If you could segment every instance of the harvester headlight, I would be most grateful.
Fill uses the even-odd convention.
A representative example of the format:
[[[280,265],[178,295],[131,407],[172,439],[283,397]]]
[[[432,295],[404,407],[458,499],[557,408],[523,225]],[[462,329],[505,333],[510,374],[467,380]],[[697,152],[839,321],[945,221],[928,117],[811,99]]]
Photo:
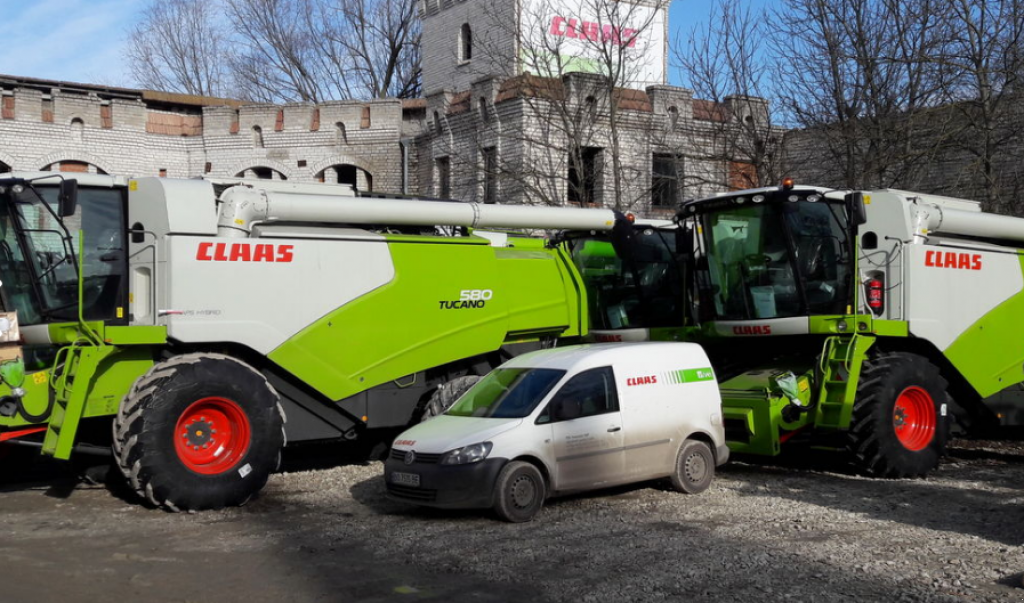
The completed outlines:
[[[761,203],[765,200],[765,196],[763,195],[755,195],[751,200],[755,203]]]
[[[13,188],[11,189],[14,194],[20,194],[24,192],[25,188],[22,184],[18,184],[11,187]]]
[[[800,200],[800,196],[798,195],[791,195],[786,199],[790,202],[796,202]]]
[[[822,196],[818,194],[812,194],[807,197],[807,201],[812,202],[817,202],[821,200]]]
[[[447,451],[441,458],[440,464],[445,465],[455,465],[475,463],[484,460],[489,454],[492,448],[492,442],[483,442]]]
[[[846,320],[839,320],[836,325],[837,331],[841,333],[846,333],[849,327]]]

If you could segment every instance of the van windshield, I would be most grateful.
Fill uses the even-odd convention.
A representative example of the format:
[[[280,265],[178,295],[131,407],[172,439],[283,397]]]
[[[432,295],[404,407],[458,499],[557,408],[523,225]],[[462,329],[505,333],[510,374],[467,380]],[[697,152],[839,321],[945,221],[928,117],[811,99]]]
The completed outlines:
[[[508,368],[494,370],[463,395],[445,414],[454,416],[496,418],[523,418],[529,416],[555,385],[565,374],[564,370],[532,368]]]

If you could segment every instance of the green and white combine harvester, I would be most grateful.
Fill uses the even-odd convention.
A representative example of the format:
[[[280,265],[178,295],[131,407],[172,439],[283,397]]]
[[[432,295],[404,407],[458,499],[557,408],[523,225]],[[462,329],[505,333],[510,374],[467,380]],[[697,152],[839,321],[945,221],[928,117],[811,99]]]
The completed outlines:
[[[152,504],[171,510],[199,510],[243,503],[264,486],[286,443],[350,439],[438,414],[480,375],[520,352],[581,340],[691,340],[706,346],[722,386],[727,434],[733,452],[774,455],[797,443],[844,451],[870,475],[920,476],[934,467],[943,450],[952,405],[966,424],[985,424],[991,403],[1024,380],[1023,271],[1015,241],[1024,241],[1024,220],[984,214],[971,202],[893,191],[856,192],[787,187],[746,191],[685,204],[676,223],[631,224],[612,210],[498,206],[361,196],[348,187],[84,175],[14,174],[0,177],[0,300],[9,314],[0,318],[0,355],[0,443],[30,445],[59,460],[104,445],[134,490]],[[564,231],[549,240],[472,229],[542,229]]]
[[[604,341],[683,340],[701,343],[710,355],[722,392],[727,437],[732,452],[772,456],[802,444],[805,455],[822,449],[843,452],[862,472],[879,477],[920,477],[935,468],[944,451],[952,420],[974,431],[1024,420],[1024,252],[1024,219],[984,213],[977,202],[896,190],[840,191],[786,184],[781,187],[739,191],[683,204],[673,224],[638,226],[627,241],[603,235],[578,237],[571,242],[587,286],[591,315],[591,336]]]
[[[466,384],[514,355],[586,333],[584,286],[566,253],[538,239],[492,234],[489,239],[460,232],[465,228],[609,229],[617,219],[612,211],[497,206],[358,196],[349,187],[261,182],[247,183],[81,175],[74,181],[38,173],[0,178],[0,293],[5,311],[16,312],[22,346],[7,344],[0,404],[0,441],[40,446],[42,454],[67,460],[74,451],[105,444],[134,490],[153,504],[172,510],[195,510],[243,503],[264,485],[286,442],[354,439],[369,430],[402,426],[440,412]],[[10,313],[6,337],[15,333]]]

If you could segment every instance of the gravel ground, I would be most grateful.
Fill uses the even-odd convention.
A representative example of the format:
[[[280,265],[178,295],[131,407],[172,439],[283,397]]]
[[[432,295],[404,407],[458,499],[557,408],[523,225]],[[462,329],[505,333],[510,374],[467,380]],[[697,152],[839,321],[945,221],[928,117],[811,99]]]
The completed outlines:
[[[549,501],[535,522],[515,525],[499,522],[486,512],[452,512],[415,508],[385,499],[380,462],[274,475],[261,497],[243,508],[195,514],[170,514],[127,503],[103,487],[67,489],[68,484],[7,484],[0,499],[0,601],[51,601],[61,597],[76,601],[425,601],[816,601],[1024,601],[1024,447],[1022,443],[955,442],[952,456],[927,480],[870,480],[842,473],[787,466],[732,463],[722,469],[708,493],[690,497],[650,484]]]

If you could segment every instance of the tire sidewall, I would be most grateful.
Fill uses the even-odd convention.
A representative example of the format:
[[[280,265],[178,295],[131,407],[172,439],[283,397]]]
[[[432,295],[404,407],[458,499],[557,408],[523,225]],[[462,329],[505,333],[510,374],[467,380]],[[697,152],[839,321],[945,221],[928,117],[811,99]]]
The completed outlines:
[[[546,496],[546,484],[542,473],[532,464],[520,461],[512,461],[505,466],[500,473],[496,482],[494,494],[495,502],[494,509],[502,519],[515,523],[528,522],[535,518],[543,506]],[[522,478],[527,478],[533,480],[536,495],[531,504],[524,508],[517,507],[512,500],[512,489],[516,481]]]
[[[945,451],[948,435],[948,413],[943,413],[943,406],[948,404],[948,393],[936,384],[937,375],[928,370],[932,366],[922,359],[918,361],[907,358],[898,358],[891,361],[890,373],[879,386],[877,393],[878,402],[872,411],[873,428],[878,435],[879,452],[890,460],[890,465],[901,468],[903,473],[910,475],[923,475],[934,468]],[[933,403],[935,415],[935,431],[928,445],[917,451],[908,449],[898,438],[894,422],[894,412],[899,395],[909,387],[917,387],[927,392]]]
[[[686,440],[680,449],[676,459],[675,472],[671,479],[673,487],[678,491],[689,494],[697,494],[707,490],[714,478],[715,466],[714,454],[706,443],[694,440]],[[696,481],[691,480],[686,471],[688,460],[695,455],[701,456],[707,466],[703,479]]]
[[[233,360],[204,358],[194,364],[182,364],[166,385],[152,393],[141,416],[142,425],[135,448],[139,451],[139,478],[152,488],[154,498],[191,509],[215,508],[242,504],[255,492],[261,489],[276,466],[283,439],[277,397],[260,376],[247,367]],[[212,396],[232,401],[249,421],[250,437],[247,450],[233,465],[216,474],[200,474],[185,465],[176,450],[177,424],[183,413],[195,402]]]

